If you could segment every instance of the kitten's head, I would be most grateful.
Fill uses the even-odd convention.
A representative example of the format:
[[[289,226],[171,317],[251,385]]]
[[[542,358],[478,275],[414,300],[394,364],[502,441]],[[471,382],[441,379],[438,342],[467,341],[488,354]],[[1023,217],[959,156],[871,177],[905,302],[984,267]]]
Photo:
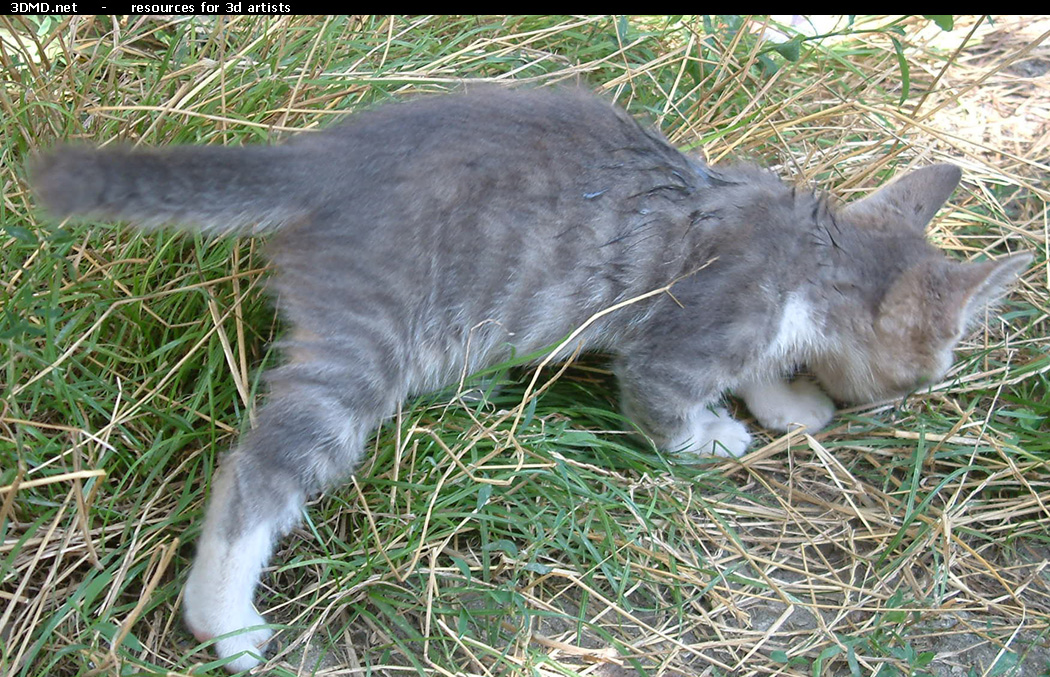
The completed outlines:
[[[954,348],[970,326],[980,320],[986,308],[1000,298],[1031,261],[1031,254],[1024,253],[989,262],[961,263],[949,259],[925,241],[923,229],[960,180],[960,169],[951,165],[937,165],[910,173],[843,209],[836,217],[843,227],[855,230],[871,250],[876,265],[867,267],[866,276],[882,275],[883,280],[868,280],[882,292],[868,304],[856,302],[840,312],[848,317],[833,318],[838,329],[836,348],[810,365],[826,390],[837,399],[848,402],[867,402],[901,396],[942,379],[950,367]]]

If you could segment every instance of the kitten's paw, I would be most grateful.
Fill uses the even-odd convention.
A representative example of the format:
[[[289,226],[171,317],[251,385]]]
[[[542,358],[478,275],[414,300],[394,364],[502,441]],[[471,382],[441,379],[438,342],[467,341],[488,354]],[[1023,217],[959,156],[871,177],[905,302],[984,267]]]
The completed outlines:
[[[801,378],[791,383],[780,381],[749,387],[742,392],[749,409],[763,427],[778,431],[785,432],[804,424],[808,431],[814,433],[828,425],[832,419],[836,409],[834,403],[820,388],[816,383],[808,379]]]
[[[700,454],[708,454],[727,457],[739,457],[744,455],[751,441],[751,436],[748,432],[746,426],[733,418],[724,408],[710,409],[706,407],[698,407],[685,429],[678,434],[667,447],[672,450]]]
[[[223,666],[230,672],[239,672],[248,670],[260,664],[264,660],[265,650],[273,633],[269,628],[261,628],[254,630],[240,632],[232,636],[217,640],[212,647],[220,659],[234,656],[238,656]],[[245,627],[266,624],[265,620],[256,614],[257,620]]]
[[[219,637],[211,647],[220,659],[237,657],[224,665],[229,672],[239,672],[253,668],[263,660],[265,649],[273,633],[266,625],[266,620],[254,610],[251,604],[234,604],[221,593],[210,595],[203,592],[192,574],[184,590],[183,613],[186,624],[196,639],[202,643]]]
[[[224,665],[229,672],[239,672],[253,668],[263,660],[265,649],[273,633],[268,627],[254,627],[266,625],[266,620],[252,609],[236,614],[237,618],[230,617],[218,626],[207,627],[204,623],[187,609],[184,617],[187,625],[197,640],[203,642],[219,637],[211,647],[220,659],[238,656]],[[227,634],[231,636],[220,637]]]

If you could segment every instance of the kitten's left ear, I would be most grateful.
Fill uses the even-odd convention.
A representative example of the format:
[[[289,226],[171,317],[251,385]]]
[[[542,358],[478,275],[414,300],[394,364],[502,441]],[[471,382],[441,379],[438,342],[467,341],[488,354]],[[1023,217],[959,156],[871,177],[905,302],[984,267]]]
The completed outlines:
[[[959,167],[949,164],[939,164],[917,170],[896,179],[864,198],[846,206],[843,213],[859,224],[879,228],[905,228],[922,233],[927,224],[959,183],[962,173]]]
[[[1006,294],[1009,288],[1024,271],[1034,258],[1031,253],[1020,253],[994,261],[975,263],[956,264],[954,280],[962,296],[962,305],[959,319],[962,330],[972,324],[986,307],[995,303],[998,299]]]

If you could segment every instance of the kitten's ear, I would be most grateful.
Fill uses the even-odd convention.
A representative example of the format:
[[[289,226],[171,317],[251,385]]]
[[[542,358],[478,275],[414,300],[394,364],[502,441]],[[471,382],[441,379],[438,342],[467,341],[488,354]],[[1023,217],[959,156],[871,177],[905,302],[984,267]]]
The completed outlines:
[[[877,327],[889,340],[900,341],[902,346],[913,345],[933,345],[937,343],[957,340],[969,326],[979,320],[985,308],[994,303],[1007,292],[1010,286],[1032,260],[1031,254],[1023,253],[995,261],[975,263],[962,263],[940,259],[928,259],[907,269],[893,283],[880,303]]]
[[[1034,258],[1031,253],[1020,253],[994,261],[975,263],[957,264],[954,276],[959,289],[962,293],[962,305],[958,314],[960,329],[964,330],[976,320],[986,307],[993,304],[1008,292],[1010,287],[1024,271]]]
[[[859,225],[891,230],[905,228],[922,233],[925,227],[961,180],[961,169],[952,164],[939,164],[917,170],[896,179],[864,198],[846,206],[842,213]]]

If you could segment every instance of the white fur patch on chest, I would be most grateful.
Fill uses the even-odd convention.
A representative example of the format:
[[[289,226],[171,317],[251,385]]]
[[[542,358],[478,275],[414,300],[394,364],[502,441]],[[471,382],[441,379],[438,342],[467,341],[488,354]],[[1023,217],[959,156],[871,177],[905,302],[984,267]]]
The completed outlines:
[[[790,294],[784,307],[777,332],[769,345],[768,356],[775,360],[801,360],[816,344],[820,335],[811,305],[797,294]]]

